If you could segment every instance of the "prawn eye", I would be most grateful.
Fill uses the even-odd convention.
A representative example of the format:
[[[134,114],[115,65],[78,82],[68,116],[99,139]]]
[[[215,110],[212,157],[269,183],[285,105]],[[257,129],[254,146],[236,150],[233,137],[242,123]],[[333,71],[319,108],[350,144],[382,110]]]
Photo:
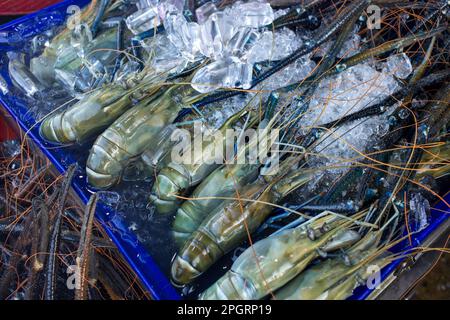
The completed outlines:
[[[317,29],[321,24],[321,23],[320,19],[313,15],[309,15],[308,18],[308,28],[313,29]]]
[[[326,223],[324,223],[320,229],[322,233],[325,233],[331,230],[330,226]]]
[[[316,240],[316,235],[314,229],[310,228],[307,229],[307,234],[308,238],[312,241]]]

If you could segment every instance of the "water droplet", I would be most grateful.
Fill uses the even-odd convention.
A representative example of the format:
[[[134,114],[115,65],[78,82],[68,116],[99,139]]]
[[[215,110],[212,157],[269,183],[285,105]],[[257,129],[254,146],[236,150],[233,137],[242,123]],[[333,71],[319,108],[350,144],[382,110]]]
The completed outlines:
[[[388,119],[389,125],[393,126],[397,124],[397,118],[394,116],[390,116]]]
[[[406,119],[409,115],[410,114],[407,110],[403,109],[399,111],[398,115],[402,120]]]
[[[336,65],[336,68],[337,72],[341,72],[345,70],[347,67],[345,64],[340,64]]]

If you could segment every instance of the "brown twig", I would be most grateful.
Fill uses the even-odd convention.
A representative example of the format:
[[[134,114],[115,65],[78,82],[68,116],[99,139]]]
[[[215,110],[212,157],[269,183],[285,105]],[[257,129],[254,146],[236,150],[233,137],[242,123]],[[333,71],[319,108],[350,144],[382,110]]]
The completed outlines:
[[[87,291],[89,268],[89,258],[93,224],[96,207],[98,199],[97,193],[91,196],[91,197],[87,205],[83,219],[83,225],[82,225],[80,241],[77,253],[76,263],[77,265],[77,272],[79,272],[80,284],[79,288],[76,288],[75,293],[75,300],[85,300],[87,296]]]

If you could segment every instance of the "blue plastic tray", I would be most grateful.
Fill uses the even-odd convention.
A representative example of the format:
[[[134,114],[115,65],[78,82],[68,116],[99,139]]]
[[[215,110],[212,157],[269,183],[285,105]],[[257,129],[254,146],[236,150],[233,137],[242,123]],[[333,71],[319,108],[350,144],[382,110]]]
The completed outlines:
[[[181,299],[179,291],[172,286],[169,280],[152,257],[140,242],[120,215],[116,215],[110,207],[99,205],[96,215],[98,220],[142,282],[155,299]],[[69,165],[76,162],[80,152],[64,148],[58,148],[42,140],[39,134],[39,126],[35,126],[36,121],[30,114],[25,101],[13,94],[3,96],[0,92],[0,101],[11,115],[61,173],[65,172]],[[14,31],[18,25],[24,23],[32,26],[26,33],[27,38],[40,33],[44,31],[45,25],[38,22],[53,15],[55,22],[60,23],[65,20],[67,8],[71,5],[86,6],[90,0],[67,0],[31,15],[26,16],[0,27],[0,32],[9,30]],[[449,207],[441,201],[432,211],[431,223],[425,230],[413,236],[413,245],[418,245],[448,217]],[[79,174],[74,178],[73,187],[82,200],[86,204],[91,194],[86,183],[84,168],[80,168]],[[367,287],[361,287],[356,290],[354,296],[350,299],[364,299],[372,292]],[[397,260],[382,270],[382,279],[386,278],[402,261]],[[0,72],[12,88],[7,71],[7,65],[0,65]],[[403,245],[399,246],[398,250],[410,250],[409,241],[405,241]],[[10,49],[5,44],[0,42],[0,52]],[[446,202],[450,202],[450,193],[446,198]]]

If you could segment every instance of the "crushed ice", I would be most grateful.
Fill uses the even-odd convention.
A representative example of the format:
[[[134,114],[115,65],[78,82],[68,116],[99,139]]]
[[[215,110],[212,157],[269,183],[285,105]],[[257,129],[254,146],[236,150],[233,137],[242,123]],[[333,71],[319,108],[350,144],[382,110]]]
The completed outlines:
[[[399,53],[401,54],[392,55],[387,58],[386,64],[385,71],[396,76],[397,78],[401,79],[405,79],[411,74],[413,70],[409,57],[404,53]]]
[[[418,193],[413,193],[409,202],[411,221],[412,225],[414,231],[418,232],[424,229],[428,226],[429,222],[430,208],[430,203],[422,194]]]
[[[321,81],[311,100],[309,109],[301,120],[302,134],[308,133],[310,129],[330,122],[379,102],[393,93],[398,89],[399,85],[392,71],[385,66],[381,72],[369,64],[365,63],[350,68],[336,75]],[[308,190],[314,190],[319,180],[325,176],[331,179],[336,177],[346,171],[353,161],[362,156],[368,146],[381,136],[385,134],[388,128],[387,123],[390,109],[382,115],[370,117],[341,125],[332,131],[324,134],[319,140],[318,144],[312,151],[313,155],[309,157],[308,163],[309,167],[319,169],[308,186]]]

